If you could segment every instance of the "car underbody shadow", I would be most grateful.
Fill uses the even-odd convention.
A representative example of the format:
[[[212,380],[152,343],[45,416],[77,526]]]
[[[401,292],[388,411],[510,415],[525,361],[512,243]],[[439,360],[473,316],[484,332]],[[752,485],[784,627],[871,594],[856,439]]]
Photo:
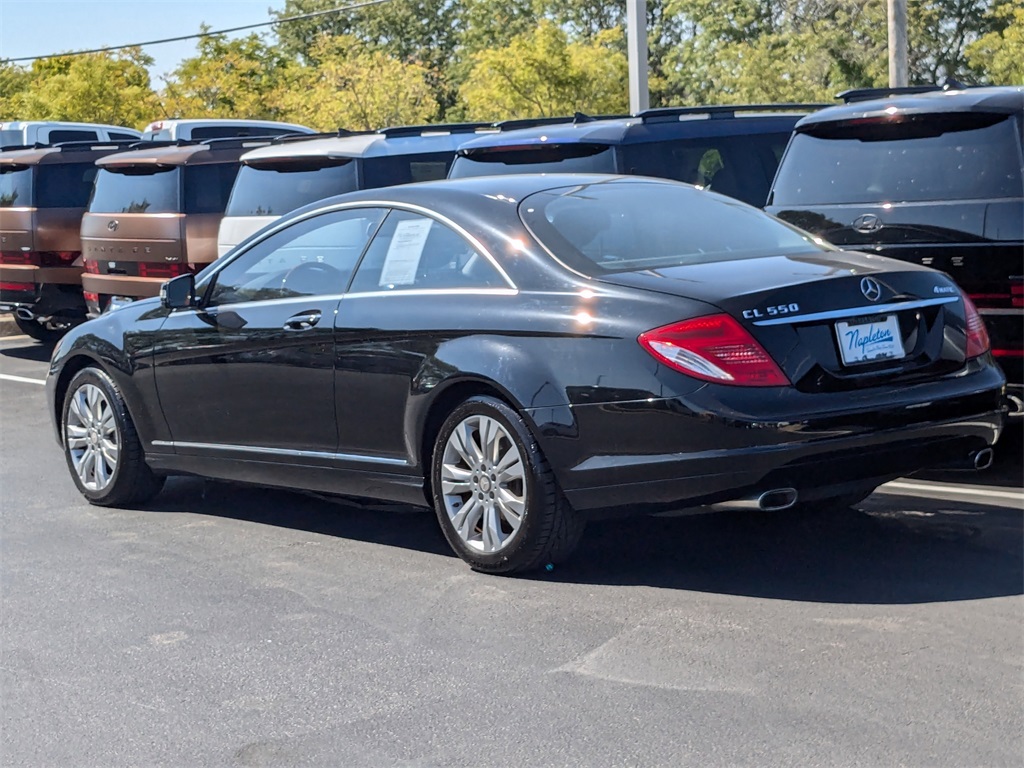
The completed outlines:
[[[527,578],[577,584],[633,585],[789,600],[839,603],[898,604],[975,599],[1024,594],[1024,529],[1021,512],[1006,500],[999,506],[876,494],[852,509],[834,509],[820,514],[754,513],[719,513],[690,516],[648,516],[591,523],[571,561]],[[163,492],[147,508],[155,511],[210,515],[418,551],[454,559],[430,510],[400,505],[249,486],[192,478],[171,478]]]

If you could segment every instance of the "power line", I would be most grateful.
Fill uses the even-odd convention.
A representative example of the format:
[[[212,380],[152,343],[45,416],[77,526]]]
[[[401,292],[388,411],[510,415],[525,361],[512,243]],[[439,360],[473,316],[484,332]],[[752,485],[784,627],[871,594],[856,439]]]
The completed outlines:
[[[234,27],[230,28],[144,42],[70,52],[59,53],[3,59],[0,61],[9,62],[29,61],[114,51],[134,47],[142,47],[182,41],[275,25],[318,17],[380,4],[390,2],[390,0],[363,0],[365,1],[327,10],[319,11],[253,24]]]

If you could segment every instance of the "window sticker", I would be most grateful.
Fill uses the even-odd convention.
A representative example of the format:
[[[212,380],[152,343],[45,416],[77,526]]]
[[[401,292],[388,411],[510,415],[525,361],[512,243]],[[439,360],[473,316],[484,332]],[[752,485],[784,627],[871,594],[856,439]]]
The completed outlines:
[[[423,248],[433,223],[430,219],[403,220],[397,224],[386,255],[379,282],[379,287],[414,284]]]

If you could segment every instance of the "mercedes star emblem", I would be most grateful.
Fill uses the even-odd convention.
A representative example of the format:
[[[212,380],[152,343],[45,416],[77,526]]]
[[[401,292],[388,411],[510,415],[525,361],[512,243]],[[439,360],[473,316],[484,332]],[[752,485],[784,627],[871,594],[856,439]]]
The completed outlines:
[[[880,284],[875,280],[869,277],[864,277],[860,283],[860,288],[866,299],[873,302],[877,301],[882,295],[882,290]]]

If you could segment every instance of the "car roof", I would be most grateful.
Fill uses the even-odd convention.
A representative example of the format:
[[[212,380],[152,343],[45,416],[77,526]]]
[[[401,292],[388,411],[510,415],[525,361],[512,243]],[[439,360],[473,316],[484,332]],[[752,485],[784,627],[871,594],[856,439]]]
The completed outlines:
[[[47,121],[29,120],[27,121],[18,121],[0,122],[0,130],[20,130],[30,126],[48,127],[46,126],[55,127],[55,126],[72,128],[100,128],[111,129],[119,131],[127,131],[134,134],[141,134],[138,130],[129,127],[107,124],[64,121]]]
[[[313,129],[306,126],[275,121],[242,119],[218,118],[173,118],[156,120],[146,126],[145,132],[153,132],[165,129],[173,126],[178,127],[203,125],[216,126],[262,126],[285,127],[293,129],[298,133],[314,133]]]
[[[544,144],[587,143],[612,145],[650,142],[676,138],[756,133],[772,130],[790,130],[807,111],[825,106],[820,104],[772,104],[768,105],[732,105],[650,109],[628,117],[567,122],[491,133],[464,143],[460,149],[466,152],[478,148]]]
[[[240,156],[250,149],[269,144],[269,138],[251,137],[212,139],[197,143],[179,142],[168,145],[159,145],[151,148],[143,147],[109,155],[99,159],[96,164],[100,167],[126,167],[143,165],[166,166],[177,166],[232,162],[237,162]]]
[[[31,165],[58,164],[64,162],[80,162],[124,150],[130,144],[127,142],[76,142],[52,146],[41,146],[28,148],[6,149],[0,151],[0,165]]]
[[[286,141],[275,141],[269,146],[253,150],[245,154],[242,159],[242,163],[263,162],[279,158],[316,157],[340,157],[363,158],[395,156],[436,152],[454,152],[481,129],[488,126],[484,124],[466,124],[455,129],[451,126],[431,126],[385,129],[381,131],[311,138],[291,137]]]
[[[829,107],[804,117],[796,126],[798,131],[817,124],[899,114],[932,114],[966,112],[1014,114],[1024,111],[1024,87],[1010,86],[968,88],[961,90],[938,90],[914,94],[896,94],[880,98]]]

